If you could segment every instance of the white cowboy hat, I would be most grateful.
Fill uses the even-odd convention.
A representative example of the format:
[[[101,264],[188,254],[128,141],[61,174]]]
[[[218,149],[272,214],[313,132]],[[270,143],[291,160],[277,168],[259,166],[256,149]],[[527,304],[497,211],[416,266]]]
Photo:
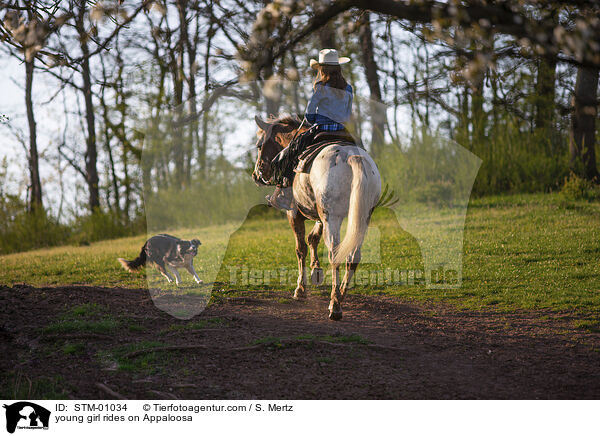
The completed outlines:
[[[338,57],[337,50],[333,49],[324,49],[319,52],[319,60],[310,59],[310,68],[316,69],[320,65],[339,65],[344,64],[350,61],[350,58],[346,57]]]

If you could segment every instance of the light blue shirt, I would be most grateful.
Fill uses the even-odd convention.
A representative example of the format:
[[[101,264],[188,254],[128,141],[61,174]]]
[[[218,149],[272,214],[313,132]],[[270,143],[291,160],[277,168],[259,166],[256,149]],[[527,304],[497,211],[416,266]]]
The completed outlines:
[[[328,86],[318,82],[315,90],[307,106],[305,117],[310,123],[325,127],[331,127],[327,130],[339,130],[344,128],[344,124],[348,122],[350,118],[352,110],[353,90],[349,83],[345,89],[340,89]]]

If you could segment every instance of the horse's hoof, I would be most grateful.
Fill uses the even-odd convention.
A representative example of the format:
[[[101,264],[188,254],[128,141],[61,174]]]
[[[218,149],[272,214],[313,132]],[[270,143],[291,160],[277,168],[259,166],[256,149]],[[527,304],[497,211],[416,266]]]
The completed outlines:
[[[311,272],[311,281],[312,285],[317,286],[321,285],[323,283],[324,279],[324,273],[322,268],[313,268]]]
[[[338,321],[342,319],[342,312],[340,311],[330,311],[329,315],[329,319],[334,321]]]

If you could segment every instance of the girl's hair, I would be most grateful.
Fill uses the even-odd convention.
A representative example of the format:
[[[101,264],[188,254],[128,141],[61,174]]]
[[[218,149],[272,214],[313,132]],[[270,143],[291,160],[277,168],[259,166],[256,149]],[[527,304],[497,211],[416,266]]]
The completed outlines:
[[[340,65],[318,65],[318,73],[314,83],[312,87],[316,90],[317,83],[320,82],[324,85],[327,85],[334,88],[343,89],[347,88],[347,82],[343,76]]]

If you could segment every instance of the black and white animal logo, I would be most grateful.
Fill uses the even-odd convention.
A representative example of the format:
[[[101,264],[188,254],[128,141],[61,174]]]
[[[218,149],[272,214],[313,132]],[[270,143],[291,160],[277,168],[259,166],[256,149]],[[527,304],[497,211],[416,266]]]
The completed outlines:
[[[9,433],[14,433],[17,428],[22,429],[47,429],[49,425],[49,421],[51,412],[43,407],[31,402],[22,401],[8,405],[4,405],[6,416],[6,428]]]
[[[142,248],[138,257],[132,261],[128,261],[122,258],[117,259],[125,269],[132,272],[138,270],[148,262],[153,263],[163,276],[170,282],[174,281],[178,286],[181,282],[181,278],[176,268],[184,268],[193,276],[196,283],[202,283],[195,270],[193,264],[194,258],[201,243],[198,239],[188,240],[183,240],[167,234],[159,234],[148,239]],[[175,276],[174,280],[169,271]]]

